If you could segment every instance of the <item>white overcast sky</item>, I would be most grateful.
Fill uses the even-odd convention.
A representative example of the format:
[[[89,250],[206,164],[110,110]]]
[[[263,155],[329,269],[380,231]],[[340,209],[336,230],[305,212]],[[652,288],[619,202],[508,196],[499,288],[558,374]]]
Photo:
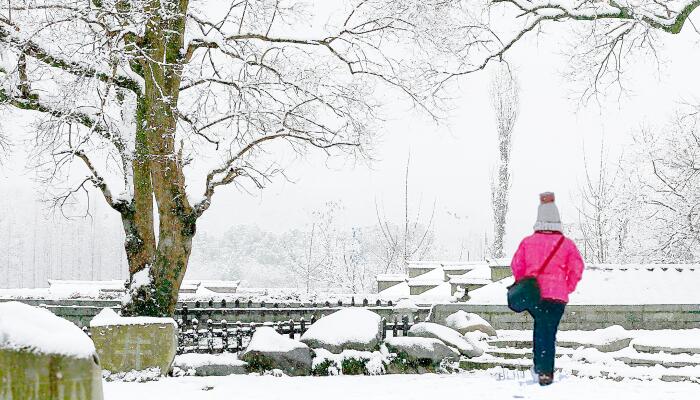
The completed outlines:
[[[370,167],[363,165],[341,168],[327,168],[323,158],[318,155],[296,163],[287,171],[294,183],[278,179],[259,193],[248,194],[231,187],[218,191],[212,206],[198,224],[198,232],[218,234],[237,224],[255,224],[274,232],[304,225],[312,210],[322,207],[325,202],[342,200],[345,206],[345,220],[354,226],[375,224],[375,199],[382,204],[389,217],[399,221],[403,199],[403,176],[407,155],[411,153],[411,206],[414,211],[421,197],[425,213],[437,202],[435,229],[444,246],[455,253],[461,240],[478,241],[490,230],[489,179],[496,157],[496,133],[488,96],[489,72],[482,72],[457,82],[459,96],[455,98],[450,116],[440,124],[399,102],[384,110],[388,118],[374,152],[377,159]],[[618,99],[616,95],[583,107],[571,98],[572,85],[562,76],[567,58],[557,53],[560,38],[567,30],[551,26],[538,37],[531,36],[517,45],[507,58],[517,73],[521,89],[521,112],[514,130],[512,177],[506,244],[507,252],[513,251],[521,237],[531,231],[536,211],[538,193],[546,190],[555,191],[565,222],[575,219],[576,188],[583,178],[583,147],[595,163],[602,136],[610,149],[610,159],[614,160],[633,130],[644,124],[662,124],[682,101],[700,102],[698,35],[687,31],[678,36],[662,35],[661,57],[664,62],[659,71],[653,59],[641,62],[630,71],[629,94]],[[23,170],[17,150],[15,156],[0,169],[0,186],[7,203],[20,209],[27,198],[38,198],[38,191],[31,191],[31,174]],[[4,117],[6,128],[22,129],[11,120],[20,118],[15,110]],[[121,230],[116,215],[103,223],[107,229]],[[16,200],[6,193],[24,193]],[[449,216],[448,212],[461,216],[460,220]]]
[[[489,73],[484,71],[459,82],[459,97],[454,100],[454,108],[449,118],[439,125],[417,111],[402,107],[390,108],[382,139],[376,146],[376,161],[369,168],[361,165],[351,169],[326,169],[321,158],[298,163],[289,171],[296,183],[277,181],[257,196],[251,196],[229,189],[219,194],[208,214],[200,221],[200,229],[214,232],[224,230],[234,223],[256,223],[270,230],[279,230],[303,224],[311,210],[321,207],[325,201],[342,200],[345,205],[347,220],[355,224],[373,224],[376,220],[374,203],[376,199],[384,204],[386,211],[398,221],[402,213],[404,168],[409,151],[411,155],[411,202],[414,209],[421,197],[424,209],[430,209],[433,201],[437,200],[436,229],[443,242],[454,247],[464,238],[474,241],[490,229],[489,178],[496,159],[496,133],[488,96]],[[596,163],[603,136],[613,163],[632,132],[643,124],[662,124],[682,102],[698,102],[700,98],[700,81],[694,76],[700,68],[700,55],[697,51],[697,36],[687,32],[678,36],[664,35],[661,54],[663,63],[660,69],[652,58],[630,70],[627,95],[620,98],[614,95],[583,107],[572,96],[573,86],[563,76],[567,59],[557,52],[558,38],[566,30],[555,28],[537,37],[532,36],[517,46],[508,59],[517,72],[521,88],[521,113],[514,130],[511,191],[506,246],[508,251],[513,251],[521,237],[532,230],[540,191],[550,190],[555,192],[565,220],[572,221],[575,217],[576,190],[583,177],[583,148],[588,154],[590,162]],[[461,221],[449,216],[447,211],[462,216]]]

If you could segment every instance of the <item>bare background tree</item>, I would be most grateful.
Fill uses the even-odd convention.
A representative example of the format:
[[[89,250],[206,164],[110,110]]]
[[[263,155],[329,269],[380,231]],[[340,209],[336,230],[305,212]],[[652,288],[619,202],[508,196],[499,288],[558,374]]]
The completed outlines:
[[[491,103],[495,114],[498,137],[498,159],[496,176],[491,178],[491,202],[493,214],[494,233],[492,245],[490,251],[492,257],[499,258],[504,257],[504,239],[506,232],[506,221],[508,209],[508,198],[511,181],[510,170],[510,161],[512,149],[512,135],[514,126],[518,116],[519,108],[519,90],[517,81],[513,71],[504,62],[496,65],[491,80],[490,93]]]
[[[329,273],[328,269],[332,262],[332,255],[333,233],[337,203],[328,203],[324,209],[313,211],[309,228],[304,231],[294,231],[284,239],[284,247],[289,259],[289,264],[293,274],[305,289],[308,295],[318,284],[326,283]]]
[[[405,272],[410,261],[417,260],[423,260],[431,254],[435,240],[433,229],[436,202],[434,202],[427,221],[423,223],[422,206],[422,194],[418,203],[416,213],[413,217],[409,214],[410,196],[409,184],[410,158],[409,152],[406,164],[404,179],[404,198],[402,223],[398,224],[389,221],[384,211],[380,212],[380,206],[375,203],[377,222],[381,231],[382,247],[381,254],[385,267],[382,273],[395,272]]]
[[[700,196],[697,189],[700,184],[700,173],[697,167],[700,162],[700,134],[697,108],[680,109],[669,122],[661,126],[643,127],[632,135],[633,141],[619,161],[619,166],[611,169],[608,164],[605,147],[601,146],[599,162],[595,169],[584,160],[586,173],[585,180],[578,193],[581,199],[578,223],[574,224],[572,235],[576,238],[587,261],[599,263],[696,263],[700,258],[698,247],[700,240]]]
[[[592,167],[584,157],[585,181],[580,186],[576,197],[579,197],[577,231],[573,234],[579,236],[578,244],[586,262],[604,263],[621,261],[630,256],[627,249],[631,237],[630,227],[632,220],[632,208],[629,184],[625,180],[625,174],[618,168],[609,168],[605,143],[601,142],[598,165]]]
[[[644,258],[656,262],[697,262],[700,258],[699,246],[700,242],[700,174],[700,121],[697,108],[681,110],[664,126],[653,128],[642,128],[635,136],[634,152],[630,158],[633,185],[640,189],[635,194],[643,206],[638,220],[643,224],[643,229],[634,229],[642,235]]]

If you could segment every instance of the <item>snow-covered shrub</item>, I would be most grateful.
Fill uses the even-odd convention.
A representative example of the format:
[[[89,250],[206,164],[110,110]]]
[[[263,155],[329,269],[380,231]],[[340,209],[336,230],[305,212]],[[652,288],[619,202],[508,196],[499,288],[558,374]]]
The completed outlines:
[[[399,373],[404,374],[408,373],[437,372],[441,363],[437,363],[429,359],[423,358],[417,358],[410,356],[405,351],[400,351],[393,356],[387,368],[388,373]]]
[[[386,366],[390,360],[385,356],[387,355],[378,351],[370,352],[351,350],[346,350],[339,354],[334,354],[324,349],[314,349],[316,355],[313,361],[312,370],[313,375],[321,376],[344,375],[380,375],[386,373]]]
[[[390,353],[391,357],[387,357],[390,361],[387,367],[387,371],[394,374],[401,373],[452,373],[455,369],[454,364],[459,358],[459,353],[454,349],[446,345],[438,339],[417,337],[393,337],[387,339],[382,347],[383,352]]]

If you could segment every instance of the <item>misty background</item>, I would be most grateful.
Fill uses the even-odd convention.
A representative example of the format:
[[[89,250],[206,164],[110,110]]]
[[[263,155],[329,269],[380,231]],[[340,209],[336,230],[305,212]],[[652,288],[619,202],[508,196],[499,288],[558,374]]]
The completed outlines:
[[[484,259],[493,233],[490,184],[497,157],[495,119],[489,100],[490,70],[454,82],[452,108],[444,111],[445,117],[437,122],[404,102],[386,101],[379,139],[373,144],[371,161],[329,160],[313,152],[303,158],[290,155],[287,179],[277,178],[261,191],[248,192],[232,187],[221,188],[207,214],[199,220],[187,279],[241,279],[246,286],[297,287],[315,290],[334,288],[350,291],[373,291],[374,274],[399,272],[401,265],[387,261],[382,224],[401,230],[406,212],[415,228],[415,242],[426,236],[414,258],[456,260]],[[509,257],[522,237],[532,231],[540,191],[555,191],[565,225],[576,225],[586,162],[597,169],[603,144],[605,165],[614,170],[631,145],[633,134],[643,128],[656,129],[687,103],[698,103],[700,84],[693,76],[700,67],[700,54],[691,50],[698,40],[689,31],[673,37],[662,37],[658,63],[643,57],[627,73],[623,91],[581,102],[577,86],[571,82],[567,55],[558,50],[573,45],[571,32],[564,26],[553,26],[518,43],[508,60],[520,86],[520,113],[513,132],[510,200],[504,250]],[[118,215],[92,190],[64,216],[42,200],[45,189],[27,166],[31,125],[39,114],[0,107],[2,129],[13,141],[0,169],[0,287],[45,287],[48,279],[127,279],[127,266],[123,248],[123,234]],[[312,267],[332,264],[334,269],[321,274]],[[328,259],[328,252],[341,259]]]

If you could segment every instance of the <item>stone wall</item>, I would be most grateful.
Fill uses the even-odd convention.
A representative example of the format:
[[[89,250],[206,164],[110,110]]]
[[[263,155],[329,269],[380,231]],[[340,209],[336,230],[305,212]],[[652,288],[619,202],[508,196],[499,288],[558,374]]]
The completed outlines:
[[[403,282],[399,281],[386,281],[378,280],[377,283],[378,288],[378,292],[380,292],[384,290],[397,285]]]
[[[683,329],[700,328],[700,305],[568,305],[560,326],[561,330],[590,330],[608,327],[614,325],[619,325],[627,329]],[[433,305],[429,319],[435,322],[442,323],[447,316],[459,310],[478,314],[485,319],[496,329],[532,329],[532,318],[526,313],[516,314],[504,305],[480,305],[460,303]]]
[[[491,275],[490,277],[493,282],[495,282],[508,277],[512,276],[512,271],[510,265],[503,266],[495,265],[491,265],[490,268]]]

